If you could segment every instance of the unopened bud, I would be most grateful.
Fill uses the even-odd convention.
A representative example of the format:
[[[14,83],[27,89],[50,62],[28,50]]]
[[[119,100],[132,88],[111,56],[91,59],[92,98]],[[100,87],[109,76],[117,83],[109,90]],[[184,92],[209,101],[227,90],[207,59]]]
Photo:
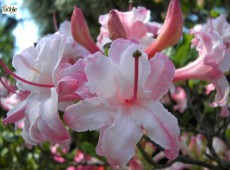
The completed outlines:
[[[75,41],[82,45],[83,46],[87,49],[92,53],[94,53],[101,50],[99,50],[99,49],[94,42],[91,37],[89,31],[88,26],[86,22],[82,12],[81,9],[80,9],[75,6],[74,10],[72,14],[71,21],[71,29],[72,35]]]
[[[108,27],[110,38],[113,40],[120,38],[122,38],[126,39],[127,37],[126,32],[120,20],[118,15],[115,10],[111,10],[109,14]]]
[[[154,56],[157,51],[158,52],[159,52],[166,48],[174,45],[179,41],[182,34],[182,30],[183,24],[182,14],[180,6],[179,0],[171,0],[169,6],[164,24],[163,25],[157,38],[156,39],[145,51],[148,54],[149,58],[155,57]]]

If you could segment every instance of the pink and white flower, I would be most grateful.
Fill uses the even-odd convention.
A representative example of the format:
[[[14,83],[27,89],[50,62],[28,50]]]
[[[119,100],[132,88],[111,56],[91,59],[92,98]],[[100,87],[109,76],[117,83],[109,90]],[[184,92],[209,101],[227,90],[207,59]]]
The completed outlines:
[[[32,145],[39,143],[39,142],[48,141],[56,143],[64,143],[70,139],[69,135],[61,120],[59,116],[58,109],[58,96],[56,90],[54,86],[54,71],[58,66],[61,60],[62,56],[65,46],[65,38],[58,33],[50,36],[45,37],[39,41],[36,47],[30,47],[26,49],[19,55],[14,56],[13,61],[13,65],[16,70],[16,75],[22,78],[17,81],[17,86],[19,90],[24,91],[30,94],[21,102],[11,110],[7,113],[7,117],[2,121],[5,123],[14,123],[24,119],[24,125],[22,135],[26,142]]]
[[[64,120],[69,127],[79,132],[90,130],[100,129],[100,135],[98,144],[96,150],[99,155],[105,156],[110,163],[114,166],[124,166],[131,158],[135,152],[134,147],[142,137],[142,129],[145,129],[149,137],[165,149],[166,157],[173,160],[177,155],[179,150],[177,145],[178,141],[179,131],[177,120],[171,113],[167,111],[159,101],[162,96],[169,90],[174,73],[174,66],[165,54],[157,53],[153,59],[149,60],[147,55],[143,51],[139,45],[128,40],[118,39],[112,43],[108,53],[109,58],[98,52],[88,56],[88,61],[85,68],[86,76],[88,80],[88,85],[90,92],[94,93],[98,96],[83,100],[78,103],[68,107],[64,115]]]
[[[210,30],[206,32],[192,30],[191,33],[195,36],[192,42],[195,47],[199,53],[199,57],[194,61],[183,67],[176,70],[174,80],[174,82],[182,80],[191,79],[196,79],[208,81],[214,85],[217,92],[215,99],[211,106],[215,107],[218,106],[222,107],[220,115],[224,117],[228,116],[229,112],[227,106],[229,91],[229,85],[225,76],[224,75],[225,72],[229,71],[230,67],[230,51],[226,47],[218,33],[214,30]]]
[[[229,48],[230,46],[230,25],[227,21],[226,16],[223,14],[220,15],[220,16],[214,19],[209,19],[209,22],[207,23],[202,25],[198,25],[194,27],[194,30],[199,31],[209,31],[207,30],[212,29],[216,31],[220,35],[223,40],[223,41],[227,48]]]
[[[173,110],[177,110],[181,113],[183,113],[187,107],[187,96],[185,90],[181,87],[180,86],[176,87],[173,85],[172,87],[171,85],[170,91],[172,99],[176,102],[176,104],[173,108],[175,109]]]
[[[79,100],[83,98],[90,97],[92,93],[89,93],[88,88],[84,85],[87,81],[84,70],[85,68],[85,62],[84,57],[90,54],[90,52],[74,40],[71,34],[71,26],[70,22],[66,21],[61,24],[59,31],[60,32],[64,34],[66,38],[66,43],[63,54],[61,62],[59,66],[55,71],[56,79],[55,85],[57,88],[58,95],[60,101],[70,101]]]
[[[97,38],[97,45],[102,49],[105,44],[110,43],[111,43],[109,28],[108,23],[110,19],[110,14],[114,14],[115,12],[118,16],[120,21],[125,31],[127,39],[140,42],[144,47],[146,47],[151,44],[154,39],[153,36],[157,35],[158,31],[161,26],[161,24],[154,22],[150,22],[150,11],[148,10],[144,7],[136,7],[138,8],[133,7],[131,11],[126,12],[122,12],[117,10],[110,11],[113,13],[101,15],[99,18],[99,23],[101,24],[100,33],[98,37]],[[113,24],[113,27],[116,28],[116,25],[120,25],[117,22]],[[126,38],[124,37],[119,37],[122,38]]]

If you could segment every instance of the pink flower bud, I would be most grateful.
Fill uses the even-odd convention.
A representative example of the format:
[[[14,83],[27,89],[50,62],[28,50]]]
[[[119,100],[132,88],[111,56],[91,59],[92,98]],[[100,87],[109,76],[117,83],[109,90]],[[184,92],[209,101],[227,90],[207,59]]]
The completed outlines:
[[[149,58],[153,57],[157,51],[158,52],[159,52],[166,48],[175,44],[178,42],[182,34],[182,24],[183,26],[182,14],[180,6],[179,0],[171,0],[169,6],[166,17],[166,19],[164,23],[162,29],[161,27],[160,33],[156,39],[145,51],[148,54]]]
[[[74,10],[72,14],[71,21],[71,29],[72,35],[75,41],[76,41],[87,49],[92,53],[94,53],[101,50],[99,50],[99,49],[94,42],[91,37],[89,31],[88,27],[82,12],[81,9],[80,9],[75,6]]]
[[[126,31],[125,30],[120,20],[118,15],[115,10],[111,10],[109,14],[108,27],[109,31],[109,35],[112,40],[114,40],[118,38],[122,38],[126,39],[127,37]]]

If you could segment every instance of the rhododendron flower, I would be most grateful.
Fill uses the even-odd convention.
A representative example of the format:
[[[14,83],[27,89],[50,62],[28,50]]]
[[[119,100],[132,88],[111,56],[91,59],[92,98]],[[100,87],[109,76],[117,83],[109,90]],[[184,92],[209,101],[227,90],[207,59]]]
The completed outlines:
[[[85,68],[85,64],[84,57],[90,54],[90,52],[85,48],[75,41],[74,40],[71,34],[71,26],[70,22],[66,21],[60,25],[59,32],[60,32],[64,34],[66,38],[66,42],[61,61],[59,67],[55,70],[55,74],[56,78],[53,80],[57,80],[54,82],[57,89],[58,95],[60,101],[70,101],[79,100],[83,98],[89,97],[93,94],[89,93],[87,86],[86,88],[85,85],[87,81],[84,70]]]
[[[52,156],[53,158],[56,162],[61,163],[65,162],[65,158],[62,157],[58,150],[59,146],[58,144],[54,144],[56,145],[52,145],[50,148],[50,152],[51,150]],[[63,153],[67,153],[68,149],[63,148],[59,148],[61,149]]]
[[[223,14],[220,15],[220,16],[214,19],[209,19],[209,22],[207,24],[199,25],[195,26],[194,29],[194,30],[199,31],[208,31],[210,28],[214,30],[219,33],[219,34],[222,38],[224,43],[225,43],[226,47],[229,48],[230,46],[230,25],[227,21],[226,16]]]
[[[3,109],[7,110],[11,110],[12,109],[21,101],[16,94],[11,94],[5,97],[3,97],[0,99],[0,103]]]
[[[187,155],[194,158],[202,156],[205,150],[206,146],[206,139],[204,135],[200,134],[196,135],[197,136],[192,136],[189,134],[185,132],[179,138],[179,143],[180,151],[181,151],[183,155]]]
[[[69,106],[64,114],[64,120],[69,127],[79,132],[90,130],[100,129],[100,135],[98,144],[96,149],[98,154],[106,157],[109,162],[114,166],[124,166],[131,158],[135,152],[134,147],[142,137],[142,130],[144,129],[150,138],[165,149],[166,158],[173,159],[178,155],[178,144],[179,129],[177,120],[171,113],[167,111],[159,101],[162,96],[169,90],[174,73],[174,66],[165,54],[157,53],[153,59],[149,60],[147,55],[143,51],[139,45],[128,40],[118,39],[112,43],[108,53],[108,57],[105,57],[100,51],[88,56],[88,60],[85,69],[89,90],[97,95],[96,97],[85,99],[76,104]]]
[[[176,103],[177,104],[173,107],[176,111],[177,110],[181,113],[185,112],[184,111],[187,107],[187,99],[185,90],[181,87],[180,86],[178,87],[172,86],[170,89],[171,97]]]
[[[208,32],[198,31],[193,30],[192,33],[195,37],[193,40],[193,46],[196,46],[196,48],[199,53],[199,57],[194,61],[183,67],[176,70],[174,80],[175,81],[190,79],[196,79],[203,80],[207,81],[211,83],[215,86],[217,93],[214,102],[210,105],[214,107],[219,106],[222,107],[220,115],[225,117],[229,115],[229,110],[228,112],[227,106],[229,91],[229,85],[226,78],[223,73],[229,71],[230,65],[230,53],[224,44],[221,38],[217,32],[213,30],[209,30]]]
[[[212,143],[212,145],[214,149],[217,154],[222,155],[227,151],[228,147],[226,143],[220,138],[218,137],[214,137]]]
[[[22,134],[26,142],[33,145],[43,141],[48,141],[58,143],[62,143],[68,141],[70,137],[61,120],[58,113],[58,96],[56,90],[53,86],[54,86],[54,70],[58,65],[61,59],[65,45],[65,40],[63,36],[58,33],[44,38],[40,40],[36,47],[31,47],[26,49],[19,55],[14,56],[13,61],[13,65],[16,70],[16,75],[22,78],[17,81],[17,86],[19,90],[29,92],[29,95],[20,103],[8,112],[7,116],[3,122],[6,123],[13,123],[18,121],[24,118],[24,125]],[[32,82],[29,85],[26,81]]]
[[[122,12],[117,10],[113,10],[110,14],[101,15],[99,18],[99,23],[101,24],[100,33],[98,37],[97,38],[97,45],[103,50],[103,46],[112,41],[110,38],[111,33],[108,31],[118,31],[118,25],[120,25],[121,29],[120,27],[119,33],[113,33],[114,34],[123,35],[116,38],[127,38],[128,40],[138,41],[145,47],[146,47],[151,44],[154,39],[153,36],[157,35],[158,31],[161,26],[161,24],[154,22],[150,22],[150,11],[143,7],[136,7],[138,8],[133,7],[131,11],[126,12]],[[125,32],[125,33],[120,33],[123,28]],[[112,17],[116,14],[119,18],[119,19],[116,17]],[[109,26],[113,28],[109,29]]]

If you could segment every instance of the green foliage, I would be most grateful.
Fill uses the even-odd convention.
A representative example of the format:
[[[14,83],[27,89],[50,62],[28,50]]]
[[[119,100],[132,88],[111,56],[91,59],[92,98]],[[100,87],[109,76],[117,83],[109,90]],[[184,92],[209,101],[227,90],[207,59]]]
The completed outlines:
[[[176,67],[181,67],[185,65],[196,58],[197,57],[197,53],[196,50],[191,48],[191,41],[193,37],[193,35],[189,34],[184,34],[182,39],[177,46],[174,51],[174,52],[175,53],[170,55],[172,60]]]

